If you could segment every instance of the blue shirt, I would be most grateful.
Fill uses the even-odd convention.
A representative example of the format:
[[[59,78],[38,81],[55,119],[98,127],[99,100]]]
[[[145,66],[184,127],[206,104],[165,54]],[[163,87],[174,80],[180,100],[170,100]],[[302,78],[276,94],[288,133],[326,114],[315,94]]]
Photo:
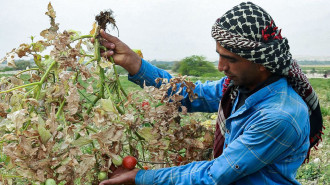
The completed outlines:
[[[227,118],[226,123],[225,143],[223,154],[217,158],[211,161],[203,161],[193,162],[183,166],[174,167],[155,170],[139,170],[135,179],[135,183],[139,185],[160,184],[232,184],[240,185],[277,184],[300,184],[295,178],[297,170],[306,157],[309,146],[309,117],[307,106],[300,96],[288,84],[285,78],[281,79],[261,89],[250,96],[246,99],[244,104],[239,109],[235,111],[239,94],[236,99],[232,110],[232,114]],[[199,81],[195,83],[196,87],[194,91],[198,94],[198,98],[192,102],[189,101],[186,92],[182,91],[184,98],[183,103],[190,112],[217,112],[220,100],[222,97],[222,86],[226,77],[218,81],[209,81],[202,83]],[[147,85],[160,86],[153,81],[158,77],[170,79],[171,75],[165,71],[157,68],[142,59],[142,65],[138,73],[133,76],[129,76],[129,80],[133,81],[142,87],[145,81]]]

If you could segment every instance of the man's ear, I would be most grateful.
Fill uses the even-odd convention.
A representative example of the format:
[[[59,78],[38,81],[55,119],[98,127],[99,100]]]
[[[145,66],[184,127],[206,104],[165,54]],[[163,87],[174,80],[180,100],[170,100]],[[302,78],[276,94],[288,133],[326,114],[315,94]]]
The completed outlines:
[[[263,65],[259,64],[258,63],[259,67],[259,70],[262,72],[267,71],[267,70]]]

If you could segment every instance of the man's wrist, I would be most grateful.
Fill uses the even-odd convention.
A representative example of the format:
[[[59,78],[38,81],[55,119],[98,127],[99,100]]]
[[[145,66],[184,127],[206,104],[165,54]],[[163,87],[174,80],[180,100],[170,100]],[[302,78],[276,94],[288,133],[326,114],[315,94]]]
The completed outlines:
[[[137,174],[140,169],[136,169],[138,168],[132,170],[132,174],[131,178],[132,176],[131,183],[132,181],[135,185],[135,179]]]
[[[135,54],[132,59],[127,60],[130,61],[124,68],[128,71],[130,75],[134,75],[139,72],[142,62],[140,57],[138,55],[134,53]]]

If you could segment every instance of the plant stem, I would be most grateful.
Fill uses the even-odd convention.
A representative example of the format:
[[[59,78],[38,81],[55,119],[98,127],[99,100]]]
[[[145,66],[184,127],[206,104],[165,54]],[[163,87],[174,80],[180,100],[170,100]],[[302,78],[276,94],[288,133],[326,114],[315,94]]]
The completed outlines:
[[[86,38],[91,38],[94,36],[90,35],[83,35],[77,38],[72,40],[73,43],[74,41]]]
[[[102,98],[104,98],[104,87],[105,77],[104,70],[99,64],[100,71],[100,75],[99,73],[100,79],[100,91],[99,96]]]
[[[42,84],[46,79],[46,78],[50,72],[52,68],[56,63],[55,59],[50,65],[43,76],[42,77],[39,83]]]
[[[37,100],[38,100],[41,92],[41,88],[42,82],[41,85],[39,81],[39,84],[37,86],[37,91],[36,89],[37,93],[34,98]],[[34,111],[34,108],[33,109]]]
[[[137,161],[143,163],[156,164],[167,164],[167,162],[158,162],[144,161]]]
[[[79,94],[83,96],[88,102],[92,103],[92,101],[88,98],[78,89]]]
[[[36,86],[31,89],[26,93],[25,94],[24,99],[26,99],[28,95],[29,94],[38,86]]]
[[[85,128],[95,133],[99,132],[98,131],[94,129],[87,125]]]
[[[57,119],[62,111],[63,107],[65,103],[65,98],[60,105],[60,108],[59,106],[58,110],[56,114],[56,117]]]
[[[140,169],[144,169],[142,165],[138,162],[137,161],[137,165]]]
[[[86,57],[86,56],[89,57],[94,57],[94,55],[90,55],[82,52],[80,52],[80,54]]]
[[[144,150],[145,152],[144,145],[141,141],[140,141],[142,149],[142,155],[144,162],[145,160],[145,155]]]
[[[15,87],[11,89],[5,91],[1,91],[0,94],[5,93],[11,92],[11,91],[22,88],[31,86],[38,85],[41,83],[39,82],[35,82],[33,83],[27,84]]]
[[[90,105],[86,113],[87,113],[87,115],[90,113],[93,107],[97,102],[100,98],[100,96],[97,96],[93,102],[92,101],[92,105],[91,103]]]
[[[25,72],[27,72],[33,70],[39,70],[39,68],[32,68],[28,69],[21,71],[14,75],[17,76]]]
[[[127,99],[127,94],[124,90],[120,82],[118,73],[117,72],[114,61],[112,57],[110,57],[111,62],[114,64],[113,66],[115,74],[117,80],[118,86],[123,94],[124,94],[124,95]]]
[[[125,114],[125,112],[116,104],[114,104],[117,110],[121,115]],[[110,90],[108,86],[105,84],[106,89],[108,93],[110,99],[112,99],[111,96]]]
[[[83,65],[88,65],[90,63],[97,60],[95,59],[97,58],[93,58],[91,59],[87,62]]]

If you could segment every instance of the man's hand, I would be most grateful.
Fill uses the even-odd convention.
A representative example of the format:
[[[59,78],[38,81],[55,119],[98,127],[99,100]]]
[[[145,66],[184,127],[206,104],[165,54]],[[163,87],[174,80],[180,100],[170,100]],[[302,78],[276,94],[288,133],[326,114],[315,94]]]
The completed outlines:
[[[101,29],[100,31],[100,35],[101,35],[103,39],[100,39],[100,44],[107,48],[107,51],[103,51],[101,54],[105,57],[109,57],[112,56],[116,64],[121,66],[124,68],[132,75],[136,74],[139,70],[141,66],[141,58],[131,49],[123,42],[118,39],[118,38],[106,33],[105,31]]]
[[[104,185],[121,184],[135,184],[135,177],[139,169],[137,169],[129,170],[121,166],[114,170],[114,172],[110,175],[110,179],[102,181],[100,184],[100,185]]]

